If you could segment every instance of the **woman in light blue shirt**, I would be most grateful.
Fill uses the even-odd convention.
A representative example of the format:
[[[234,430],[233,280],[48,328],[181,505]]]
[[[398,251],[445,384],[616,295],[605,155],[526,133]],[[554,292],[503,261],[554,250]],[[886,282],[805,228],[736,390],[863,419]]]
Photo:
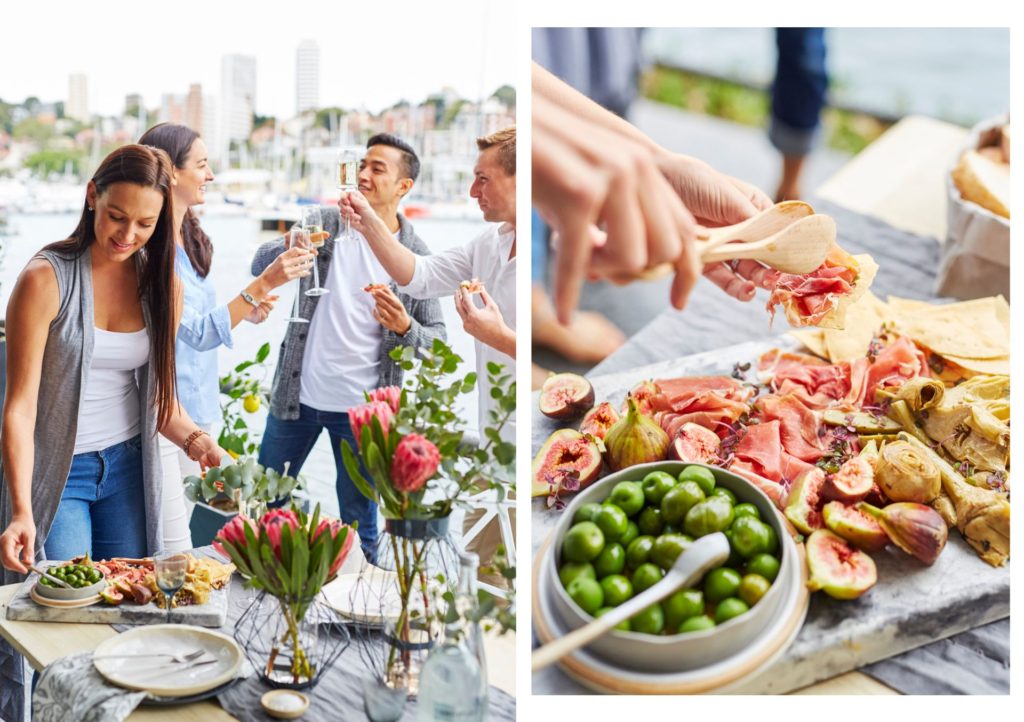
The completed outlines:
[[[176,270],[184,289],[184,304],[175,348],[178,399],[199,426],[209,431],[220,418],[217,346],[233,346],[232,330],[242,319],[258,324],[266,319],[277,299],[270,291],[292,280],[310,274],[312,255],[310,251],[296,248],[283,253],[257,278],[226,304],[217,304],[214,285],[208,277],[214,247],[190,207],[205,203],[206,185],[214,180],[205,144],[195,131],[183,125],[163,123],[150,128],[140,139],[138,143],[159,148],[168,153],[173,163],[173,198],[176,251]],[[164,493],[163,508],[165,549],[177,551],[192,547],[189,529],[190,506],[183,494],[182,480],[187,474],[199,473],[199,467],[170,443],[161,443],[164,474]]]

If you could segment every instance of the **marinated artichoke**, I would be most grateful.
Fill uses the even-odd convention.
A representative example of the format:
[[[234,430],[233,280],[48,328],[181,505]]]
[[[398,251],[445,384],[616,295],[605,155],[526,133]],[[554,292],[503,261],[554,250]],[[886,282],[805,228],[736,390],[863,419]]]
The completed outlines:
[[[932,460],[919,451],[917,447],[905,441],[894,441],[883,446],[879,454],[875,467],[875,480],[884,495],[893,502],[912,502],[926,505],[937,498],[941,490],[941,477],[939,469]]]

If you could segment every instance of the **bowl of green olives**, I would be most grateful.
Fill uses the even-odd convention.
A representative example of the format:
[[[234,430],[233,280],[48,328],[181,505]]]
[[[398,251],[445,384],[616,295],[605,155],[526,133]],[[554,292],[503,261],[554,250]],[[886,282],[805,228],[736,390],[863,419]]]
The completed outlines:
[[[73,601],[85,599],[99,594],[108,585],[101,571],[93,565],[81,563],[65,563],[52,566],[45,569],[47,573],[68,584],[70,588],[61,587],[46,577],[40,576],[35,584],[35,591],[39,596],[60,601]]]
[[[797,548],[781,517],[766,495],[745,479],[722,469],[701,464],[665,461],[634,466],[612,474],[581,492],[563,512],[546,565],[547,587],[553,590],[553,610],[567,630],[578,628],[657,583],[697,537],[723,531],[730,542],[730,558],[719,567],[709,570],[695,585],[672,593],[589,645],[586,649],[608,660],[640,671],[675,672],[695,669],[724,660],[752,643],[783,612],[788,586],[800,583]]]

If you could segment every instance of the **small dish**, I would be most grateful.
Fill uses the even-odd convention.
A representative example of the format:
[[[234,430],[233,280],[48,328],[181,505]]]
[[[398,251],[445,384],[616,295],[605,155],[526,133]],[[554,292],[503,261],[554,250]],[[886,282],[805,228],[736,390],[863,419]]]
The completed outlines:
[[[358,624],[375,627],[383,627],[387,623],[396,621],[401,613],[402,607],[396,572],[370,566],[360,572],[340,575],[331,583],[323,587],[324,594],[330,606],[346,618]]]
[[[93,605],[101,601],[101,596],[95,592],[90,596],[77,599],[62,600],[49,598],[41,595],[38,591],[40,585],[36,584],[30,589],[29,596],[33,601],[42,606],[58,609],[74,609]]]
[[[286,689],[277,689],[266,692],[261,698],[261,706],[270,716],[280,719],[296,719],[302,716],[308,709],[310,705],[310,700],[308,696],[300,692]]]
[[[103,579],[88,586],[76,588],[66,588],[46,586],[40,583],[41,577],[36,580],[33,590],[36,596],[57,601],[77,601],[98,596],[107,586],[107,581]]]

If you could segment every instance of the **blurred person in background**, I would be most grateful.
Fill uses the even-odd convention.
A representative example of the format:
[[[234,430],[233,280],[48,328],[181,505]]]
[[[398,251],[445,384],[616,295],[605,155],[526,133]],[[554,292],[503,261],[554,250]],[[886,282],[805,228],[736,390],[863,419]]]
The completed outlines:
[[[298,248],[291,249],[279,256],[254,280],[227,303],[217,304],[215,286],[209,275],[214,247],[191,207],[205,203],[206,186],[214,180],[205,143],[196,131],[184,125],[164,123],[149,128],[138,143],[162,149],[171,157],[174,212],[175,269],[184,291],[183,308],[176,339],[176,370],[178,399],[199,427],[210,433],[221,418],[217,347],[233,347],[232,329],[243,320],[258,324],[267,318],[277,299],[270,291],[292,280],[309,275],[313,257],[310,251]],[[183,551],[192,548],[189,523],[193,505],[185,497],[182,481],[185,476],[200,473],[199,465],[187,457],[180,448],[165,438],[160,438],[160,448],[164,479],[163,524],[164,544],[166,551]]]
[[[775,197],[776,202],[802,198],[801,175],[806,159],[816,144],[820,134],[820,115],[825,102],[828,83],[826,67],[826,46],[823,28],[776,28],[775,34],[778,53],[775,78],[771,90],[771,115],[768,135],[772,144],[782,155],[782,173]]]

